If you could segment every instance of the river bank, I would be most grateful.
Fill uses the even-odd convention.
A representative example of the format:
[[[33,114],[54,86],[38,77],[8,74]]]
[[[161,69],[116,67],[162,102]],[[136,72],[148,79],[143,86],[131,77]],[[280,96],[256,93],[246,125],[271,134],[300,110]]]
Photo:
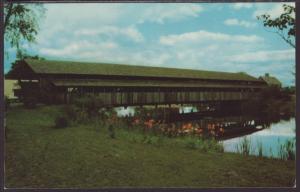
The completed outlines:
[[[54,128],[54,121],[59,111],[57,106],[41,106],[34,109],[25,109],[21,106],[10,108],[7,114],[7,138],[5,146],[5,186],[8,188],[12,187],[23,188],[31,187],[64,188],[70,187],[75,188],[128,187],[289,187],[293,186],[295,177],[295,161],[285,161],[276,159],[262,158],[231,153],[213,152],[205,152],[194,149],[175,146],[173,138],[165,138],[161,144],[157,145],[146,142],[141,143],[131,138],[139,138],[139,136],[121,129],[116,130],[115,139],[110,138],[106,128],[100,126],[82,125],[74,125],[60,129]]]

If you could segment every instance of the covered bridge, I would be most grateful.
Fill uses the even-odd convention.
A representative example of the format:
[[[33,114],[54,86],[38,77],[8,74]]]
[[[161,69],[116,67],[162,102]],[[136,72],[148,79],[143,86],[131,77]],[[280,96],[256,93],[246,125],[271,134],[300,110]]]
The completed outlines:
[[[108,106],[154,105],[161,104],[183,104],[207,102],[218,101],[240,101],[249,99],[249,97],[254,97],[259,90],[267,85],[261,80],[244,73],[232,73],[170,68],[140,66],[119,64],[97,63],[93,63],[66,61],[35,60],[31,59],[26,59],[18,62],[10,72],[6,76],[7,79],[13,79],[18,80],[21,89],[15,90],[15,94],[22,99],[33,97],[42,102],[61,103],[66,103],[71,101],[73,97],[91,93],[97,95]]]

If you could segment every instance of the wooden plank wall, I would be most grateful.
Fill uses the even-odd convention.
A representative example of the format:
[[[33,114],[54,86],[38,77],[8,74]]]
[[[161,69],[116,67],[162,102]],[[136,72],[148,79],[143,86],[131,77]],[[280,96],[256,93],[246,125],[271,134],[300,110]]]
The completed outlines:
[[[133,91],[121,92],[112,91],[110,92],[94,92],[95,95],[100,99],[107,105],[135,105],[158,104],[178,104],[193,103],[211,101],[222,101],[245,100],[249,99],[250,95],[256,94],[252,92],[225,91],[170,91],[152,92],[148,91],[131,92]]]

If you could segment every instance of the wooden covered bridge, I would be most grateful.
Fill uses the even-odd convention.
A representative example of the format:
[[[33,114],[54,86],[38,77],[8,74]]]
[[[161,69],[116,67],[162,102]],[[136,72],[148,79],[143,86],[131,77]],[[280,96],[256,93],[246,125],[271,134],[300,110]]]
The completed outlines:
[[[220,101],[218,102],[235,101],[243,101],[255,96],[260,90],[266,86],[265,82],[261,80],[244,73],[232,73],[170,68],[152,67],[102,63],[87,63],[68,61],[60,61],[40,60],[26,59],[18,62],[10,72],[6,76],[7,79],[18,79],[21,89],[15,90],[15,94],[22,100],[30,97],[34,97],[42,102],[61,103],[68,103],[76,96],[81,96],[87,93],[91,93],[97,95],[103,101],[106,106],[123,106],[146,105],[171,104],[185,104]]]

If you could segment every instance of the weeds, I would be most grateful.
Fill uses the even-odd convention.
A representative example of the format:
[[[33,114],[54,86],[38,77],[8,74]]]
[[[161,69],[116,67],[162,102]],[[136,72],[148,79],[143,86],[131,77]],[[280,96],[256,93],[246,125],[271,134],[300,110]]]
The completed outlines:
[[[281,158],[279,159],[286,160],[295,160],[295,142],[294,144],[293,140],[288,140],[283,144],[279,145],[279,149],[278,156]]]
[[[185,138],[181,138],[183,139],[185,148],[192,149],[197,149],[202,152],[218,152],[222,153],[224,152],[224,148],[222,143],[220,143],[214,139],[208,139],[198,138],[189,137]]]
[[[258,142],[257,147],[258,145],[258,155],[259,157],[263,157],[263,146],[261,142]]]
[[[247,156],[250,155],[251,143],[250,139],[249,139],[245,137],[244,137],[241,143],[237,145],[237,151],[242,154]]]

